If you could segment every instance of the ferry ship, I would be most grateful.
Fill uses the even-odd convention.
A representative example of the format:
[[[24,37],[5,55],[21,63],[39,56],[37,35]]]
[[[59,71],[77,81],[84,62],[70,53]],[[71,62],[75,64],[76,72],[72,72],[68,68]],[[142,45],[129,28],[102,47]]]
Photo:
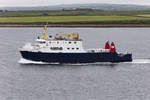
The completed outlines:
[[[37,38],[35,44],[27,43],[20,49],[20,52],[23,58],[28,60],[35,61],[45,62],[52,63],[57,63],[62,64],[67,63],[72,64],[87,63],[106,62],[131,62],[132,60],[132,54],[130,53],[118,53],[116,50],[115,44],[112,42],[110,45],[109,42],[106,43],[104,48],[90,49],[85,50],[82,45],[83,44],[83,40],[79,38],[79,34],[77,33],[57,33],[55,37],[49,36],[48,38],[47,33],[47,25],[44,26],[44,31],[42,35],[42,36]]]

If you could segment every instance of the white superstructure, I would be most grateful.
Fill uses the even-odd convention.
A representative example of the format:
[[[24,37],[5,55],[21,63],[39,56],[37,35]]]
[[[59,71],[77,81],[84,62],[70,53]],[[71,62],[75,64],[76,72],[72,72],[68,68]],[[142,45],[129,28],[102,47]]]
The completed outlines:
[[[30,45],[32,46],[32,50],[36,51],[47,52],[61,53],[65,53],[70,52],[68,53],[77,52],[79,53],[80,52],[85,52],[82,46],[82,40],[74,41],[76,40],[58,40],[54,39],[50,40],[37,39],[35,44],[34,45]]]
[[[104,49],[92,49],[84,50],[83,47],[82,43],[84,42],[80,39],[79,40],[79,35],[76,33],[70,33],[72,34],[64,33],[57,33],[55,37],[52,37],[48,38],[46,32],[46,27],[45,25],[44,31],[41,39],[39,36],[37,40],[36,38],[36,43],[32,45],[33,44],[28,43],[20,50],[25,51],[40,52],[57,53],[78,53],[95,52],[109,52],[108,50]]]

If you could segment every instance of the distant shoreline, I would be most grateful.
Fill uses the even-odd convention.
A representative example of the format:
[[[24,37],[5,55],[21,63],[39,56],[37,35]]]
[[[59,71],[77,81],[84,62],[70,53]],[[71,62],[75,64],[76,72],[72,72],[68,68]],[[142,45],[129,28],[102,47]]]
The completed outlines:
[[[150,24],[48,24],[48,27],[150,27]],[[42,27],[45,25],[40,24],[42,25],[36,24],[0,24],[0,27]]]

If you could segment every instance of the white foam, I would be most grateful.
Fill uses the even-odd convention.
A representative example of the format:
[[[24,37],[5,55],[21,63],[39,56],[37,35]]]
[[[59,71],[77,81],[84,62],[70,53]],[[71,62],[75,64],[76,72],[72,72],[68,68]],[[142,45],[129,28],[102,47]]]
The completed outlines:
[[[132,63],[137,64],[150,64],[150,59],[134,59],[132,62]]]
[[[18,63],[23,64],[49,64],[45,62],[40,62],[28,60],[23,58],[21,58],[18,62]]]

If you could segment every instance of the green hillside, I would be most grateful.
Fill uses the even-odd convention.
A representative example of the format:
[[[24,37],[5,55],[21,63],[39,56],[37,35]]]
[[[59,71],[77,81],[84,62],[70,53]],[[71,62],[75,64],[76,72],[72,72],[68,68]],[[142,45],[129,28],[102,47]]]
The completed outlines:
[[[52,23],[113,23],[111,24],[120,23],[125,23],[123,24],[130,23],[146,23],[150,22],[150,18],[141,17],[131,16],[40,16],[36,17],[0,17],[0,23],[13,23],[18,24],[16,23],[21,23],[28,24],[26,23],[34,24],[34,23],[38,24],[47,23],[45,22]]]
[[[0,24],[23,24],[28,24],[33,25],[31,24],[38,25],[42,25],[46,23],[47,22],[50,24],[88,24],[95,24],[95,26],[99,24],[129,24],[134,26],[134,24],[139,25],[137,24],[144,25],[149,25],[150,23],[149,10],[141,11],[104,11],[88,9],[83,9],[85,10],[65,10],[59,11],[61,10],[55,11],[25,11],[1,12],[0,15]]]

